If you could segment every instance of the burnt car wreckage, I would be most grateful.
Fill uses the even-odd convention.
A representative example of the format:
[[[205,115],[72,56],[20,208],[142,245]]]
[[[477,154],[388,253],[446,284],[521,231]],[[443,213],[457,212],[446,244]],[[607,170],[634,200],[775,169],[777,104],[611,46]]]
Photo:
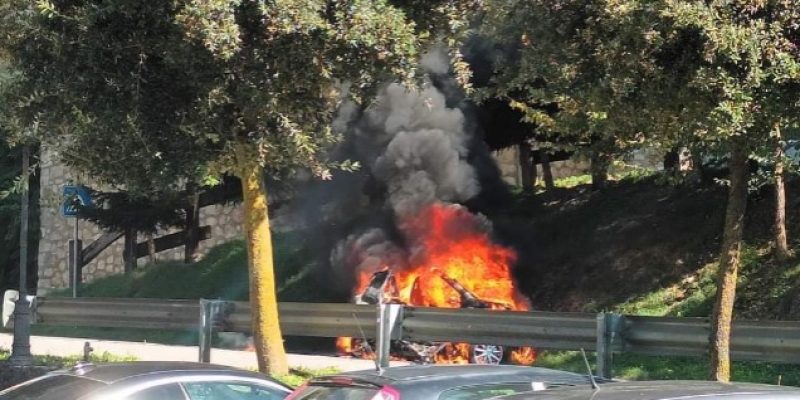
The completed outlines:
[[[382,303],[410,305],[400,299],[399,290],[395,279],[390,270],[374,272],[366,289],[354,298],[355,304],[364,304],[377,305]],[[437,356],[447,351],[452,343],[448,342],[415,342],[404,340],[393,340],[391,344],[390,353],[394,356],[421,364],[432,364],[436,362]],[[509,310],[513,308],[507,304],[483,300],[467,289],[456,280],[442,273],[440,277],[459,294],[459,300],[460,308],[469,309],[483,309]],[[500,364],[509,358],[507,353],[517,348],[505,348],[499,345],[487,344],[469,344],[469,362],[476,364]],[[374,344],[370,340],[358,339],[353,338],[351,351],[352,356],[361,357],[371,355]]]

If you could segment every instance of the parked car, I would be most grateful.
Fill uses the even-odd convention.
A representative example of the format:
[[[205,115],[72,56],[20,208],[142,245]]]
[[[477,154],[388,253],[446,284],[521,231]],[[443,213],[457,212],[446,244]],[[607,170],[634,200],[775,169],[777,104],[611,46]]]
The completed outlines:
[[[80,363],[71,369],[56,371],[5,390],[0,393],[0,400],[282,400],[291,392],[290,388],[261,374],[218,365],[180,362],[132,362],[97,365],[86,363]]]
[[[580,374],[543,368],[505,365],[415,365],[387,368],[381,371],[368,370],[332,375],[314,379],[294,391],[287,400],[479,400],[500,395],[531,391],[567,385],[590,385],[588,377]]]
[[[523,393],[506,396],[497,397],[491,400],[584,400],[588,399],[597,400],[665,400],[669,399],[696,400],[791,400],[800,399],[800,389],[794,387],[754,384],[735,383],[731,384],[702,381],[640,381],[636,382],[621,382],[605,384],[597,391],[588,386],[555,389],[551,391],[536,393]]]

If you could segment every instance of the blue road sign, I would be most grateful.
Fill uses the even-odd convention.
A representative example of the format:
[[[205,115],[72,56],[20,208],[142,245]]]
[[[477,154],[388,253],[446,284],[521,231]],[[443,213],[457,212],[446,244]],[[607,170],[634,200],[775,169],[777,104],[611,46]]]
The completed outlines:
[[[70,185],[64,185],[63,190],[62,215],[66,217],[77,217],[78,213],[78,205],[85,207],[92,207],[93,203],[88,190],[84,186]]]

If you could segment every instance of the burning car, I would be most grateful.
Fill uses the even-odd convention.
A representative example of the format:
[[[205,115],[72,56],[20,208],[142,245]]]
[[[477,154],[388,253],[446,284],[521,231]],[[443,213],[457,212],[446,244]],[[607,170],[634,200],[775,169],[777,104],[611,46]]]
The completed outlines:
[[[521,365],[531,365],[535,360],[535,351],[529,347],[506,348],[500,345],[439,342],[413,342],[402,340],[395,340],[392,344],[391,352],[395,357],[414,361],[425,364],[435,363],[462,364],[470,363],[479,364],[497,364],[508,361]],[[389,269],[373,273],[367,288],[359,295],[355,296],[354,301],[358,304],[384,304],[389,303],[411,305],[401,299],[397,282]],[[438,277],[457,293],[459,308],[476,309],[513,310],[512,304],[481,299],[456,280],[439,271]],[[340,338],[337,344],[341,352],[360,357],[370,357],[372,345],[360,339],[348,338]],[[416,280],[412,285],[411,298],[417,298],[414,292],[420,290],[420,286]]]

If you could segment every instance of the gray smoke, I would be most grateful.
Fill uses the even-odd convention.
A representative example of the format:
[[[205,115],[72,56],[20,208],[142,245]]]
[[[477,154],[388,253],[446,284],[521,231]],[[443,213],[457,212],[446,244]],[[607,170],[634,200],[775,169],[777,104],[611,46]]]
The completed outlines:
[[[465,117],[460,109],[447,107],[445,96],[432,85],[428,85],[420,91],[411,91],[400,85],[393,84],[387,86],[380,94],[375,105],[367,110],[361,120],[355,127],[355,135],[373,143],[386,145],[371,165],[374,176],[388,186],[389,203],[398,216],[414,213],[436,201],[453,202],[464,202],[476,195],[480,189],[474,168],[467,161],[469,135],[465,129]]]
[[[384,269],[388,266],[395,268],[401,268],[405,266],[408,258],[406,252],[391,241],[383,230],[378,228],[372,228],[362,233],[350,235],[345,239],[338,243],[331,253],[331,261],[339,276],[350,276],[353,272],[352,268],[360,272],[373,273]]]
[[[359,157],[373,177],[387,186],[387,201],[397,220],[401,221],[435,203],[463,203],[478,194],[480,189],[475,169],[467,161],[471,136],[465,125],[465,117],[461,109],[448,106],[446,96],[430,82],[418,90],[410,90],[400,84],[387,84],[379,93],[375,102],[361,113],[354,104],[344,104],[333,127],[345,131],[349,140],[354,141]],[[425,249],[416,249],[414,237],[406,237],[405,251],[399,246],[380,228],[372,228],[363,232],[351,235],[337,245],[331,255],[331,265],[340,270],[354,268],[359,271],[374,272],[386,267],[403,268],[410,256]],[[425,55],[421,61],[421,68],[441,79],[449,72],[449,58],[441,47]],[[399,229],[407,236],[411,233],[398,222]]]

